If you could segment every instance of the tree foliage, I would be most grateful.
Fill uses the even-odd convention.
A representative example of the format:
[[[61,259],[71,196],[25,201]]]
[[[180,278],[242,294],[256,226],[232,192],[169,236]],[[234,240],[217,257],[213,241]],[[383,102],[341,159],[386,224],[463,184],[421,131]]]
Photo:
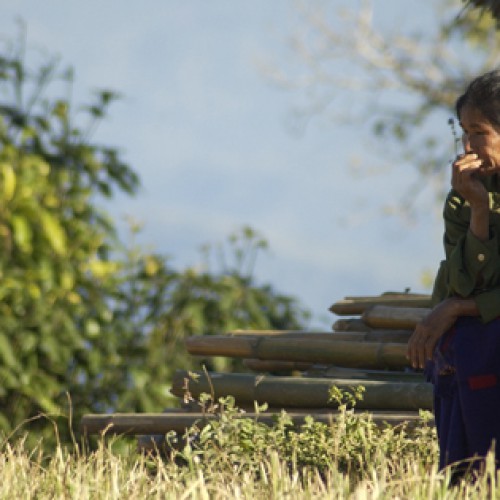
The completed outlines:
[[[370,158],[357,159],[367,166],[366,171],[385,171],[396,164],[399,171],[406,166],[416,167],[418,174],[418,183],[409,185],[397,207],[398,213],[413,214],[417,194],[432,186],[439,197],[443,194],[446,167],[453,155],[453,138],[447,126],[448,119],[454,115],[454,102],[469,80],[479,74],[497,67],[500,62],[500,34],[490,12],[464,8],[461,0],[443,0],[433,3],[435,25],[423,24],[421,29],[413,32],[404,31],[396,24],[382,30],[374,18],[385,7],[370,0],[364,0],[342,11],[334,3],[315,0],[311,2],[298,2],[302,21],[290,41],[294,62],[289,66],[274,63],[268,71],[274,81],[299,90],[305,98],[305,104],[297,109],[295,114],[299,121],[307,122],[315,113],[331,116],[336,124],[354,123],[363,131],[371,132],[374,138]]]
[[[5,46],[0,55],[0,430],[7,432],[40,414],[67,415],[69,394],[76,424],[82,412],[127,411],[160,411],[169,400],[170,377],[176,367],[190,368],[195,365],[183,352],[182,341],[185,335],[219,333],[230,328],[293,328],[302,325],[305,315],[293,298],[276,293],[271,286],[257,286],[250,275],[237,268],[210,270],[174,270],[164,255],[144,252],[140,247],[125,248],[116,233],[113,221],[99,207],[99,197],[112,197],[117,190],[133,195],[139,186],[138,174],[123,161],[118,149],[97,143],[93,138],[98,124],[106,115],[117,94],[108,90],[97,91],[91,104],[76,107],[71,101],[72,71],[62,67],[58,59],[45,59],[34,68],[28,67],[25,45],[19,41]],[[231,239],[237,263],[264,245],[252,230],[247,229]],[[29,428],[47,429],[47,419],[36,419]]]
[[[463,0],[466,5],[466,9],[479,9],[481,13],[489,12],[491,16],[495,18],[498,26],[500,26],[500,3],[496,0]]]

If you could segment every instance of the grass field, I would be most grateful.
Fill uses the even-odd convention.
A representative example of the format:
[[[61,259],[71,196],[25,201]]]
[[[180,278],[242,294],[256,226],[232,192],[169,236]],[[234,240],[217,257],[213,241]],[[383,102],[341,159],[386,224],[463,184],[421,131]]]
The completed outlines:
[[[336,421],[329,424],[318,423],[311,419],[300,428],[295,428],[284,413],[273,427],[267,427],[252,420],[232,418],[238,410],[230,404],[226,404],[219,418],[208,427],[190,429],[185,436],[166,436],[171,446],[167,453],[146,455],[137,452],[135,439],[105,436],[93,443],[58,446],[49,451],[44,450],[43,442],[28,450],[24,439],[3,440],[0,450],[0,498],[14,498],[143,499],[147,498],[204,499],[262,498],[311,499],[331,498],[376,499],[418,499],[495,498],[500,495],[493,455],[487,457],[484,470],[475,480],[464,480],[450,487],[450,471],[438,473],[435,432],[425,415],[416,431],[403,427],[380,427],[375,425],[368,414],[358,417],[345,408]]]

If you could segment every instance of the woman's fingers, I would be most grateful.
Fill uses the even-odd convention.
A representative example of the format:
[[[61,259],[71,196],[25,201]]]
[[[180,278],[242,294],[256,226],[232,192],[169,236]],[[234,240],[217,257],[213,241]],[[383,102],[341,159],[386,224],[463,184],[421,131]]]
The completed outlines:
[[[468,154],[458,158],[453,164],[452,171],[451,185],[458,193],[471,203],[484,203],[487,197],[487,192],[483,185],[477,177],[481,170],[483,162],[478,158],[476,154]]]
[[[478,158],[476,154],[467,154],[456,159],[453,165],[452,171],[452,175],[458,176],[463,173],[469,174],[475,171],[479,170],[482,164],[482,160]]]
[[[434,349],[440,335],[438,330],[433,330],[428,328],[422,324],[419,324],[411,336],[408,343],[407,356],[412,367],[416,369],[423,369],[427,361],[428,360],[432,359]]]
[[[435,306],[425,318],[417,325],[408,342],[407,356],[413,368],[424,368],[427,361],[432,359],[435,347],[439,339],[444,333],[450,329],[457,319],[457,301],[453,298],[449,298]]]
[[[414,354],[415,350],[414,343],[416,334],[415,330],[410,337],[407,348],[407,358],[409,361],[412,367],[415,368],[414,363],[415,356]]]
[[[412,367],[416,369],[418,368],[422,368],[425,364],[427,345],[429,337],[426,331],[427,330],[422,324],[418,324],[416,328],[409,340],[407,354],[409,360]]]
[[[458,156],[453,163],[453,166],[459,166],[466,165],[472,162],[476,162],[478,161],[483,162],[479,158],[477,154],[473,153],[469,153]]]

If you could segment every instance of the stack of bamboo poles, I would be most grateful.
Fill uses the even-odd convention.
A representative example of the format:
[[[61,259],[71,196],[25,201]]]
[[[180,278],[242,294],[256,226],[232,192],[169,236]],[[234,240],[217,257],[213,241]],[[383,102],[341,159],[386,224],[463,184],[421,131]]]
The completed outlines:
[[[104,431],[128,434],[163,434],[170,430],[180,431],[196,422],[206,422],[215,416],[201,411],[197,402],[203,393],[210,394],[214,400],[227,396],[233,396],[238,407],[249,411],[241,416],[257,418],[264,422],[283,409],[299,424],[307,414],[324,421],[334,418],[338,403],[329,399],[332,386],[348,392],[357,386],[364,386],[363,399],[357,403],[356,409],[371,413],[375,421],[393,423],[418,421],[419,409],[432,409],[432,390],[421,374],[410,369],[406,357],[407,342],[417,322],[423,318],[430,308],[430,295],[388,292],[378,296],[364,297],[346,297],[331,306],[330,311],[340,317],[329,332],[239,330],[220,335],[188,337],[185,342],[187,351],[194,356],[222,356],[242,359],[251,373],[217,373],[177,371],[170,391],[182,401],[188,396],[196,404],[184,405],[183,410],[173,409],[157,414],[143,414],[85,415],[82,421],[83,430],[90,434]],[[268,410],[256,414],[252,411],[256,404],[267,404]]]

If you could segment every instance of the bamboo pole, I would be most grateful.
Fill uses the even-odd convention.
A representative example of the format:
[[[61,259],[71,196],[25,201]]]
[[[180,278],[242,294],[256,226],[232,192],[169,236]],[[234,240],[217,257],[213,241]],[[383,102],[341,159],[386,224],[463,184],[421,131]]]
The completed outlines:
[[[260,404],[266,403],[274,407],[284,407],[291,406],[304,408],[315,407],[336,407],[337,403],[329,401],[329,391],[334,386],[344,391],[351,391],[353,387],[361,385],[365,387],[364,398],[355,405],[360,409],[407,410],[432,409],[432,385],[425,382],[389,382],[385,381],[338,379],[286,377],[263,375],[210,373],[208,378],[203,372],[198,372],[195,382],[190,372],[178,369],[174,374],[171,392],[178,397],[184,397],[186,383],[192,397],[197,398],[203,393],[213,394],[215,399],[227,396],[233,396],[238,407],[240,403],[256,401]]]
[[[283,331],[277,330],[241,330],[234,332],[234,331],[224,335],[231,337],[244,338],[255,337],[259,338],[266,337],[300,339],[313,340],[347,340],[370,341],[380,341],[399,342],[406,343],[412,332],[411,330],[381,330],[359,331],[338,331],[322,332],[298,331],[287,330]]]
[[[427,308],[431,307],[431,299],[430,295],[420,294],[391,293],[378,296],[366,297],[347,297],[342,300],[336,302],[328,309],[332,312],[338,315],[343,316],[356,315],[364,313],[367,309],[377,305],[382,305],[394,307],[416,308]]]
[[[345,296],[344,299],[346,300],[369,299],[373,299],[374,297],[378,298],[378,297],[382,298],[414,297],[430,297],[430,294],[419,293],[415,293],[407,291],[401,292],[390,291],[386,291],[376,296],[372,295],[364,296],[360,295],[350,296]]]
[[[243,362],[244,366],[253,371],[258,372],[272,372],[279,373],[283,372],[304,371],[310,369],[314,364],[305,362],[285,361],[269,360],[246,359]]]
[[[334,364],[349,367],[380,368],[402,368],[408,366],[406,355],[407,349],[406,344],[385,342],[356,342],[350,341],[297,339],[268,337],[254,338],[218,336],[199,336],[189,337],[184,341],[188,352],[193,355],[212,356],[222,356],[240,358],[250,358],[262,360],[276,360]]]
[[[407,344],[410,337],[414,330],[397,330],[373,330],[370,332],[366,332],[365,339],[366,341],[385,342],[402,343]]]
[[[335,331],[348,332],[346,331],[363,332],[369,332],[374,330],[370,327],[359,318],[340,318],[333,323],[332,328]]]
[[[246,368],[258,373],[262,373],[287,374],[291,372],[302,372],[303,376],[312,377],[343,378],[365,380],[376,380],[423,381],[423,374],[419,372],[412,372],[365,369],[349,368],[331,365],[286,361],[265,360],[251,359],[246,359],[242,362]]]
[[[225,335],[230,336],[278,336],[280,337],[285,336],[308,335],[331,335],[332,332],[314,332],[307,330],[266,330],[244,329],[239,329],[237,330],[231,330],[225,333]]]
[[[103,434],[108,435],[164,435],[171,431],[183,434],[189,428],[195,425],[202,427],[214,419],[218,418],[221,414],[205,413],[170,412],[170,411],[166,413],[146,413],[140,414],[130,413],[100,414],[87,414],[82,417],[80,427],[85,435]],[[417,412],[387,412],[372,412],[368,415],[379,425],[385,424],[396,425],[406,422],[412,427],[420,424],[420,418]],[[333,423],[338,413],[334,410],[323,410],[319,412],[313,412],[305,410],[287,413],[297,427],[304,423],[307,416],[312,416],[316,422]],[[235,418],[248,418],[270,426],[274,425],[280,412],[252,413],[235,414]],[[359,417],[367,417],[367,413],[355,413]]]
[[[327,366],[317,365],[312,365],[304,374],[304,376],[311,377],[321,377],[342,379],[342,378],[354,380],[372,380],[385,381],[408,382],[424,382],[424,377],[423,373],[410,371],[406,372],[400,371],[374,370],[341,367],[331,365]]]
[[[314,414],[328,412],[337,412],[337,404],[327,408],[323,402],[320,406],[305,406],[295,405],[293,401],[286,405],[281,404],[273,405],[266,402],[265,410],[259,410],[259,413],[280,413],[285,410],[288,413],[301,413]],[[202,412],[207,413],[207,405],[192,397],[187,399],[184,391],[182,396],[178,397],[178,401],[180,406],[180,411],[187,413],[198,413]],[[418,414],[419,410],[409,409],[411,410],[400,410],[356,407],[354,411],[374,414],[381,413],[413,413]],[[237,409],[247,414],[256,412],[256,405],[260,402],[253,400],[246,401],[238,400]],[[350,388],[364,385],[362,381],[352,379]],[[285,377],[296,380],[300,377]],[[195,382],[187,382],[188,386]],[[254,375],[259,379],[263,376]],[[349,379],[343,378],[344,382]],[[326,380],[323,376],[321,380]],[[173,410],[179,411],[177,408]]]
[[[361,319],[368,325],[374,328],[401,329],[414,329],[418,323],[424,319],[426,315],[430,312],[430,308],[407,308],[376,305],[364,312]]]
[[[277,338],[303,339],[314,340],[332,340],[338,338],[339,333],[331,331],[325,332],[298,331],[284,330],[242,330],[237,333],[232,332],[223,335],[227,338],[260,338],[264,337]],[[363,339],[364,337],[364,332],[342,332],[340,335],[346,338],[356,338]],[[346,334],[355,334],[350,337]]]

